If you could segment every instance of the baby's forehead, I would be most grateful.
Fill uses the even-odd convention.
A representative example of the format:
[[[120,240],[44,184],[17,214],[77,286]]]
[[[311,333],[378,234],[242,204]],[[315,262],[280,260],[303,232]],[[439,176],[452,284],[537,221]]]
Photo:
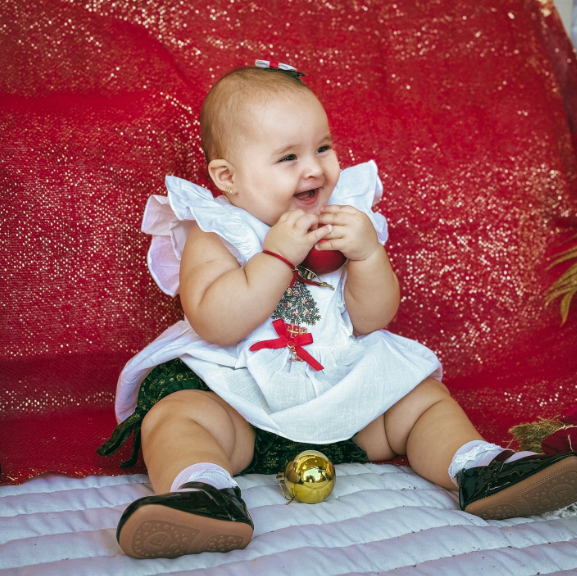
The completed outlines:
[[[312,92],[307,90],[289,91],[273,91],[260,88],[246,94],[246,97],[237,99],[236,103],[231,112],[238,114],[241,118],[252,117],[252,118],[260,116],[267,110],[278,107],[285,108],[289,104],[293,105],[290,107],[308,107],[313,105],[318,102],[317,98]]]
[[[214,88],[223,95],[225,99],[231,99],[251,105],[257,104],[272,98],[287,98],[296,97],[300,94],[312,94],[310,88],[303,83],[280,72],[248,68],[250,69],[238,69],[223,77]]]
[[[291,122],[291,118],[297,116],[308,115],[311,109],[323,109],[321,104],[313,93],[305,91],[293,93],[268,93],[252,94],[250,98],[239,104],[237,108],[233,113],[236,118],[234,124],[239,127],[252,128],[258,132],[259,128],[272,127],[280,122]]]
[[[261,109],[271,103],[293,101],[302,98],[303,91],[290,90],[290,91],[280,89],[275,87],[259,86],[252,86],[248,85],[239,93],[239,97],[235,98],[236,104],[236,108],[240,111],[249,111]]]

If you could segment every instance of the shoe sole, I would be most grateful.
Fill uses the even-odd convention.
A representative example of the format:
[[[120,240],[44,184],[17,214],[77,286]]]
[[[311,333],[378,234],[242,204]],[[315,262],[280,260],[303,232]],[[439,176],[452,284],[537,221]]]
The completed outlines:
[[[137,509],[126,521],[121,530],[119,537],[119,545],[127,555],[136,558],[174,558],[182,555],[206,552],[225,552],[245,548],[252,538],[253,528],[246,523],[214,519],[172,509],[162,505],[150,504]]]
[[[570,457],[562,460],[520,482],[493,495],[473,502],[466,507],[465,511],[478,516],[486,520],[493,519],[498,520],[515,517],[526,517],[555,510],[577,502],[577,457]]]

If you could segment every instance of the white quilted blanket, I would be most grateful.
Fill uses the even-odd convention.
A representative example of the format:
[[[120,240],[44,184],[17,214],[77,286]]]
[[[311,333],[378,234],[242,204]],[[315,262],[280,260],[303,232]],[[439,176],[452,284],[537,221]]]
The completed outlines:
[[[147,476],[139,475],[113,477],[99,476],[77,479],[60,476],[43,476],[20,486],[0,486],[0,576],[34,576],[91,575],[138,576],[162,574],[181,575],[287,575],[308,574],[315,576],[359,574],[471,576],[480,574],[500,575],[577,574],[577,516],[573,507],[557,513],[529,518],[487,522],[458,510],[456,495],[427,482],[407,468],[388,465],[348,464],[337,466],[337,480],[334,492],[325,503],[310,505],[294,502],[287,505],[276,484],[274,476],[250,475],[238,479],[255,524],[254,539],[246,549],[225,554],[206,554],[169,560],[134,560],[123,555],[115,540],[115,528],[122,511],[133,499],[151,494]]]

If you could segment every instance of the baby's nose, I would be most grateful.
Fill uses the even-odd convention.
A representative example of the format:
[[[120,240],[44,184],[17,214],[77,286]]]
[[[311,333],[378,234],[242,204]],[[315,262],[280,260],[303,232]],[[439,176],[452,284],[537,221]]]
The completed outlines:
[[[317,158],[310,158],[305,167],[303,174],[305,178],[317,177],[322,174],[322,167],[320,163]]]

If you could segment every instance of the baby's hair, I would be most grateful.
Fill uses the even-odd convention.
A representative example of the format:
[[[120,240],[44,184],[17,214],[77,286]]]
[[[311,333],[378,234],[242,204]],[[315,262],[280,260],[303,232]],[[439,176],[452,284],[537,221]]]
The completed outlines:
[[[247,119],[243,111],[250,104],[257,102],[263,102],[274,96],[287,96],[292,94],[305,92],[312,94],[311,89],[300,80],[289,74],[279,71],[250,66],[235,69],[219,79],[209,92],[202,106],[200,118],[201,137],[202,145],[207,163],[215,159],[225,159],[229,151],[228,147],[241,128],[241,121]]]

